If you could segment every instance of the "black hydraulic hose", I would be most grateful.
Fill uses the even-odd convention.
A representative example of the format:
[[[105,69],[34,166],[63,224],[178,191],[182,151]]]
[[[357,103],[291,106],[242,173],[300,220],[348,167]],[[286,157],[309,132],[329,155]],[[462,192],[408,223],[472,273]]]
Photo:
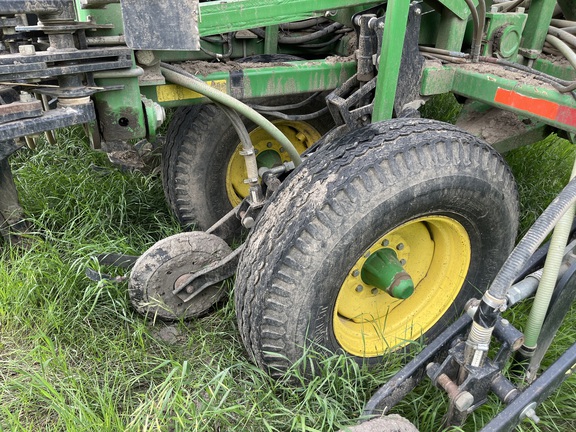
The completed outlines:
[[[343,24],[336,22],[322,29],[312,33],[306,35],[300,36],[279,36],[278,43],[285,44],[301,44],[313,41],[329,34],[343,27]],[[265,31],[259,28],[249,30],[262,38],[266,37],[265,36]],[[469,1],[473,0],[466,0]]]
[[[282,30],[300,30],[309,28],[317,25],[322,24],[329,20],[325,18],[313,18],[311,19],[284,24],[280,24],[279,27]]]
[[[484,62],[497,64],[502,66],[520,70],[531,74],[545,82],[552,84],[550,85],[559,84],[565,86],[570,85],[571,82],[560,79],[537,70],[530,67],[504,60],[492,57],[481,56],[479,59]]]
[[[493,296],[499,299],[505,298],[506,292],[522,269],[536,250],[555,226],[560,219],[576,201],[576,180],[572,180],[567,185],[536,221],[511,253],[492,283],[488,291]]]
[[[325,107],[315,112],[306,114],[286,114],[281,112],[275,111],[266,111],[265,114],[270,116],[275,117],[286,120],[295,121],[305,121],[317,118],[327,113],[328,111],[328,107]]]
[[[250,104],[246,104],[257,111],[279,111],[297,109],[302,107],[308,104],[314,100],[321,92],[314,92],[311,96],[300,102],[293,104],[277,106],[269,106]]]
[[[210,51],[201,46],[200,45],[200,50],[211,57],[212,57],[218,60],[223,59],[227,60],[231,57],[233,50],[233,45],[231,41],[232,37],[229,33],[226,39],[227,40],[222,43],[223,45],[227,43],[228,45],[228,49],[227,53],[222,54]]]
[[[447,56],[459,58],[469,58],[469,54],[460,52],[450,51],[448,50],[431,47],[423,46],[419,46],[419,50],[422,52]]]
[[[337,34],[335,37],[325,42],[318,43],[312,44],[304,44],[300,46],[300,48],[311,49],[315,49],[322,48],[335,43],[341,39],[344,35],[342,34]]]
[[[482,33],[480,31],[480,20],[478,12],[472,0],[465,0],[466,3],[470,10],[472,16],[473,30],[473,40],[471,56],[473,62],[477,61],[477,56],[478,58],[480,52],[480,48],[478,44],[479,40],[481,44]]]

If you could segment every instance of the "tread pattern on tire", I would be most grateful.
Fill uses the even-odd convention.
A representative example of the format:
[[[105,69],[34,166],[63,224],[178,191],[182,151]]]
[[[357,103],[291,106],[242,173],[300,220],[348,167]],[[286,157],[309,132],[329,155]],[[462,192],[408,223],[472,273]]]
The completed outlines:
[[[175,113],[169,128],[163,152],[162,176],[165,195],[168,203],[181,225],[185,227],[192,225],[198,220],[196,200],[194,196],[190,194],[186,184],[178,183],[178,174],[187,175],[193,157],[188,146],[182,145],[188,140],[197,141],[203,139],[197,135],[204,135],[214,116],[215,107],[206,105],[202,107],[190,106],[179,108]],[[191,128],[192,121],[197,127]]]
[[[263,211],[247,242],[237,271],[235,292],[236,310],[240,332],[247,350],[257,364],[272,373],[286,370],[301,352],[293,343],[295,335],[286,333],[290,330],[286,323],[289,318],[285,312],[306,301],[297,290],[299,279],[306,276],[306,271],[313,256],[323,249],[326,239],[348,213],[369,204],[358,198],[363,194],[370,194],[380,188],[387,188],[399,182],[416,183],[423,180],[418,173],[435,169],[439,172],[460,166],[481,172],[502,191],[502,196],[512,198],[502,203],[511,215],[518,215],[517,193],[513,176],[500,155],[486,144],[469,134],[451,125],[423,119],[397,119],[368,126],[322,147],[285,181],[273,200]],[[422,136],[429,138],[423,141],[413,139]],[[412,179],[402,173],[413,173]],[[514,239],[508,241],[511,250]],[[468,144],[461,143],[464,136]],[[510,226],[513,232],[517,226]]]

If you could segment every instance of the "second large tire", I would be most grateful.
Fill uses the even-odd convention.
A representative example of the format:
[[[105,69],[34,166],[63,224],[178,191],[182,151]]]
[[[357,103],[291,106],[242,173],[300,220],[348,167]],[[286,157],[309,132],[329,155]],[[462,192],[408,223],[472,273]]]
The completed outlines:
[[[378,363],[383,355],[412,344],[432,339],[462,312],[466,300],[482,294],[513,247],[517,228],[518,204],[514,178],[500,155],[475,137],[448,124],[422,119],[398,119],[367,126],[320,148],[285,181],[272,202],[263,211],[245,246],[236,275],[235,300],[240,333],[247,350],[256,363],[274,375],[282,374],[311,350],[325,354],[344,353],[363,363]],[[364,275],[369,257],[384,250],[393,254],[414,283],[414,293],[406,299],[396,298],[366,281]]]
[[[187,227],[193,226],[197,229],[206,230],[248,195],[248,187],[244,182],[246,175],[244,160],[240,154],[241,146],[238,136],[224,112],[214,105],[205,105],[199,108],[195,106],[180,108],[176,111],[170,124],[163,152],[163,182],[167,201],[182,226]],[[333,122],[328,114],[319,118],[307,121],[274,120],[273,122],[290,140],[297,150],[301,153],[311,146],[326,132],[332,127]],[[258,166],[273,165],[285,162],[290,160],[288,154],[277,141],[273,139],[262,129],[250,122],[245,122],[257,153]],[[283,103],[292,103],[305,97],[296,96],[292,98],[283,98]],[[311,106],[312,110],[316,110],[324,103],[321,98]],[[279,103],[271,99],[258,102],[264,104]]]

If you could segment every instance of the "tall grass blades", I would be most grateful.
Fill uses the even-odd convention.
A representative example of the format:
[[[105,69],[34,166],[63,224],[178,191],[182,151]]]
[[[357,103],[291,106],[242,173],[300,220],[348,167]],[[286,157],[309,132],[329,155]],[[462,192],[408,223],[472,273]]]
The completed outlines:
[[[22,151],[11,160],[22,203],[34,230],[28,234],[31,248],[23,250],[1,245],[0,260],[0,430],[15,431],[335,431],[355,423],[369,397],[401,367],[403,356],[389,355],[376,370],[369,371],[341,355],[323,359],[311,348],[307,356],[317,358],[315,379],[305,379],[301,373],[305,358],[282,378],[274,381],[248,361],[237,333],[232,302],[228,300],[210,314],[190,322],[152,323],[134,313],[129,304],[125,283],[92,282],[83,274],[87,267],[122,277],[124,269],[100,268],[92,256],[108,252],[139,254],[160,239],[179,232],[179,227],[166,208],[161,182],[157,176],[123,171],[109,164],[105,155],[90,150],[76,128],[59,132],[59,146],[39,145],[37,151]],[[565,181],[575,151],[567,142],[550,139],[507,156],[520,183],[525,230]],[[425,382],[394,410],[412,420],[423,432],[440,429],[446,398]],[[575,430],[576,383],[572,377],[538,412],[543,421],[535,430]],[[463,430],[475,431],[492,418],[500,405],[494,400],[470,419]],[[573,341],[576,317],[572,311],[547,364]],[[527,423],[522,430],[534,430]]]

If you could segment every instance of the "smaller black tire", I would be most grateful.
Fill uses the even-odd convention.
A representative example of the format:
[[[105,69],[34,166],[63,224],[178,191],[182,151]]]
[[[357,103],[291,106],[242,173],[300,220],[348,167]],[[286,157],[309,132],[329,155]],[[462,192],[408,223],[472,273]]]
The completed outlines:
[[[169,127],[163,151],[163,182],[166,198],[173,212],[182,226],[206,230],[227,213],[247,195],[247,187],[243,181],[246,177],[243,159],[239,154],[240,142],[236,132],[225,113],[214,105],[207,104],[198,108],[194,106],[179,108],[175,113]],[[331,117],[327,114],[316,119],[304,121],[271,120],[284,133],[301,152],[313,145],[333,124]],[[290,160],[288,154],[280,145],[252,123],[246,120],[246,125],[258,153],[257,158],[260,167],[262,163],[275,164]],[[291,103],[302,100],[306,96],[296,96],[277,100],[268,99],[257,103],[266,104]],[[319,109],[325,103],[319,98],[308,108],[312,111]]]

